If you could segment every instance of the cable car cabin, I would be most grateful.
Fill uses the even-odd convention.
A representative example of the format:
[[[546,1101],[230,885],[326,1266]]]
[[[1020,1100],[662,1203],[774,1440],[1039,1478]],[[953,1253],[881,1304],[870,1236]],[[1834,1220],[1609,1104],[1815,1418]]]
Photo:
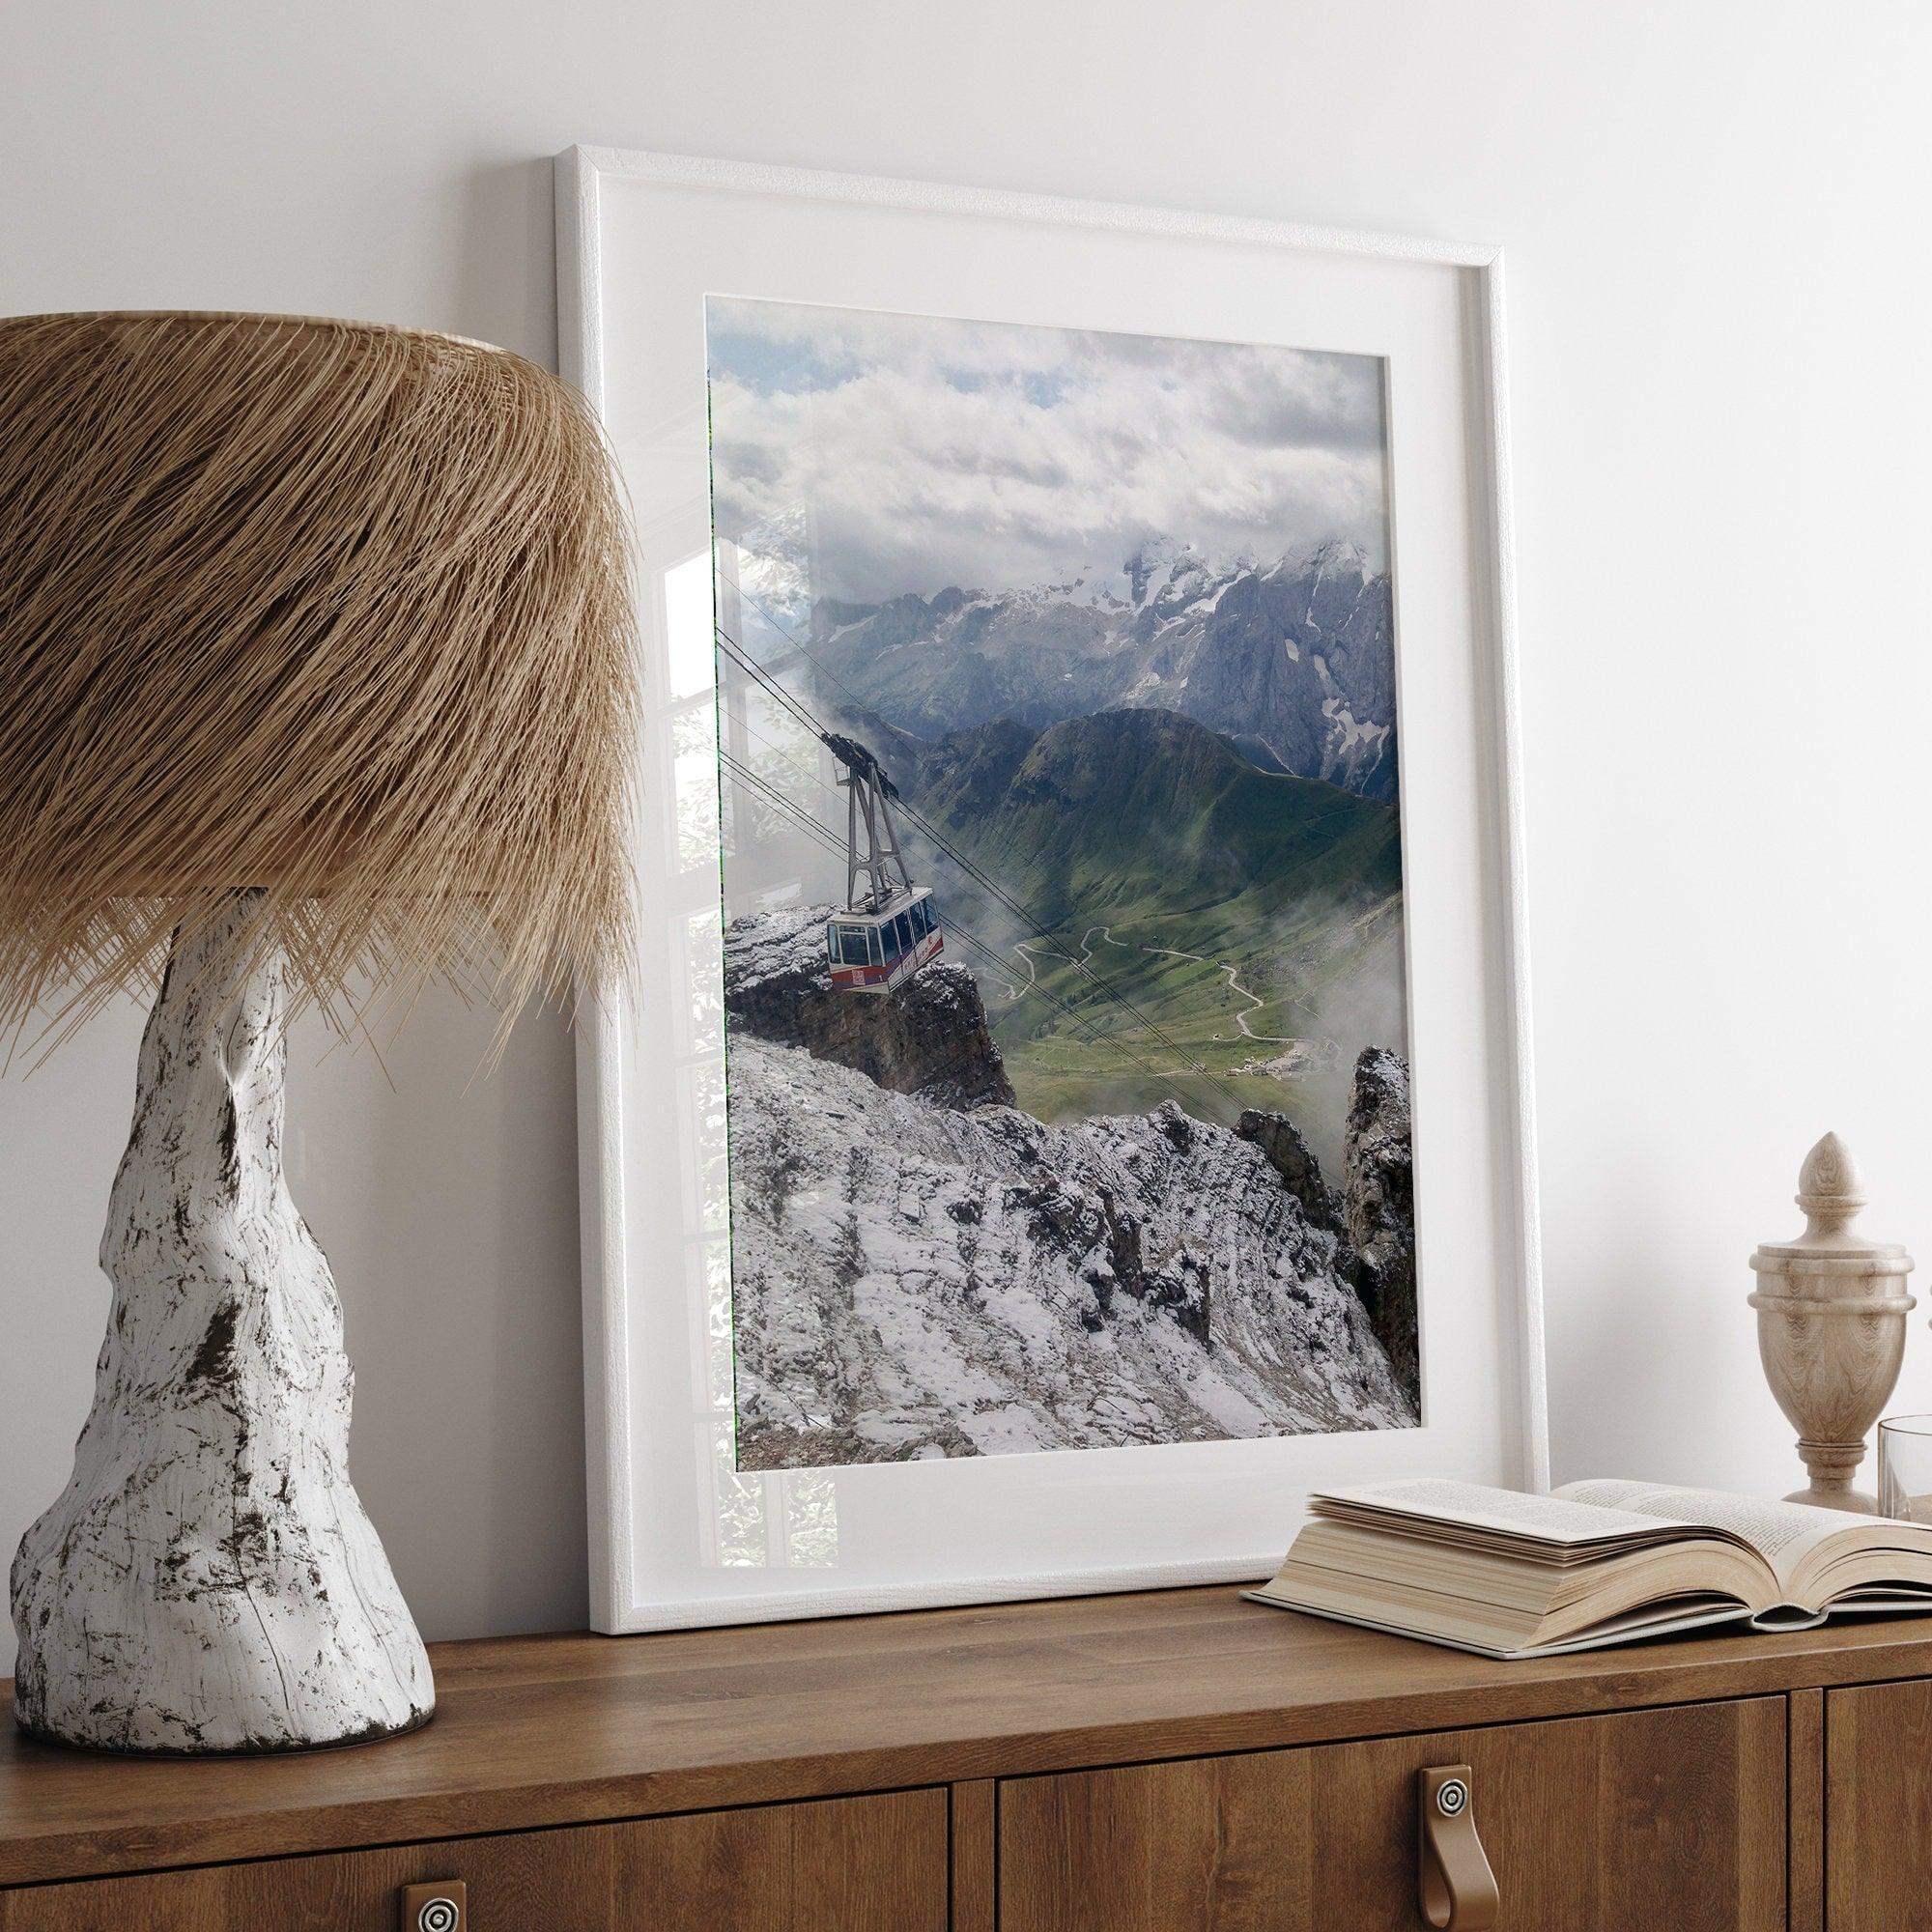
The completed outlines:
[[[827,923],[827,950],[834,986],[849,991],[882,993],[891,990],[939,954],[944,944],[928,887],[895,895],[879,912],[847,909],[833,916]]]

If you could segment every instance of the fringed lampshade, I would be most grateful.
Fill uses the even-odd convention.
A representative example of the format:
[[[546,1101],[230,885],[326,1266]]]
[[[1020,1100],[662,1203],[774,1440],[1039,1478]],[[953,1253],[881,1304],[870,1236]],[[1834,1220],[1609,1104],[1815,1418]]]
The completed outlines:
[[[66,1493],[25,1536],[13,1574],[19,1720],[40,1733],[99,1747],[184,1751],[292,1747],[384,1735],[423,1721],[434,1699],[421,1644],[346,1472],[350,1378],[329,1271],[284,1188],[279,1153],[286,1013],[311,1002],[347,1026],[376,998],[446,975],[513,1014],[530,994],[614,983],[633,942],[626,843],[638,688],[625,521],[600,432],[579,397],[523,358],[449,336],[319,319],[156,313],[0,320],[0,1030],[55,1041],[124,987],[160,985],[142,1048],[136,1116],[101,1250],[115,1296],[92,1410]]]
[[[443,335],[326,320],[164,313],[32,317],[0,322],[0,1025],[99,1005],[124,986],[156,982],[173,931],[189,938],[224,913],[236,887],[262,888],[249,926],[286,952],[292,997],[335,1005],[367,967],[390,982],[483,970],[508,1012],[535,990],[606,981],[624,959],[629,932],[624,838],[635,683],[623,519],[600,437],[581,398],[524,358]]]

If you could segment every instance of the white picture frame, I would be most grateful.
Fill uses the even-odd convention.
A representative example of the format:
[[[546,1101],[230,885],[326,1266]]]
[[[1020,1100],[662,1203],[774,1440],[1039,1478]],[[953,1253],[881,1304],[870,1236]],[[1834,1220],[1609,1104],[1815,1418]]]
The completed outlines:
[[[610,428],[639,516],[649,705],[639,843],[645,961],[630,997],[582,1011],[577,1055],[592,1625],[609,1634],[1265,1577],[1291,1541],[1306,1491],[1322,1483],[1428,1472],[1545,1489],[1548,1465],[1500,247],[580,146],[556,160],[559,361]],[[707,292],[1372,352],[1390,357],[1404,707],[1403,835],[1408,889],[1426,1417],[1416,1431],[988,1457],[729,1478],[718,1470],[699,1253],[684,1225],[703,1218],[687,1121],[702,1070],[688,1049],[694,984],[666,953],[667,921],[702,922],[702,906],[673,904],[654,857],[672,849],[677,696],[666,600],[685,596],[698,552],[692,436],[703,411],[702,298]],[[826,1562],[828,1494],[838,1552]]]

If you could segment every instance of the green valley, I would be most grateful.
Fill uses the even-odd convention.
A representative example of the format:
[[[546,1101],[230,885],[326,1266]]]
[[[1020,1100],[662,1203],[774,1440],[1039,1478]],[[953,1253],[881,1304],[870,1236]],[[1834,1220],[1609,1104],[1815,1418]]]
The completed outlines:
[[[1037,735],[1004,721],[922,746],[907,776],[914,805],[1037,920],[1044,941],[970,880],[943,866],[937,872],[953,918],[1000,953],[999,973],[981,957],[960,954],[980,975],[1020,1104],[1047,1121],[1146,1109],[1175,1097],[1199,1117],[1230,1122],[1245,1105],[1286,1112],[1304,1122],[1323,1157],[1339,1155],[1340,1101],[1361,1044],[1405,1044],[1399,826],[1396,809],[1321,782],[1258,771],[1221,736],[1169,711],[1122,710],[1065,721]]]

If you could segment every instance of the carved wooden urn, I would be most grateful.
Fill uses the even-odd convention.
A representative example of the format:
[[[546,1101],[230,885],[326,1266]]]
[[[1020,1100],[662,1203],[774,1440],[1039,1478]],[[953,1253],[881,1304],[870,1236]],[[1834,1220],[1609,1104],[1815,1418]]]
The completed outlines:
[[[1868,1197],[1847,1148],[1834,1133],[1827,1133],[1811,1150],[1801,1168],[1797,1204],[1808,1217],[1805,1231],[1789,1243],[1761,1245],[1750,1258],[1758,1286],[1749,1302],[1757,1311],[1760,1353],[1774,1394],[1786,1418],[1799,1430],[1798,1449],[1811,1480],[1787,1500],[1875,1515],[1875,1498],[1852,1488],[1853,1474],[1865,1454],[1865,1438],[1893,1389],[1902,1361],[1907,1315],[1916,1303],[1904,1287],[1914,1264],[1901,1245],[1870,1241],[1854,1225]]]

